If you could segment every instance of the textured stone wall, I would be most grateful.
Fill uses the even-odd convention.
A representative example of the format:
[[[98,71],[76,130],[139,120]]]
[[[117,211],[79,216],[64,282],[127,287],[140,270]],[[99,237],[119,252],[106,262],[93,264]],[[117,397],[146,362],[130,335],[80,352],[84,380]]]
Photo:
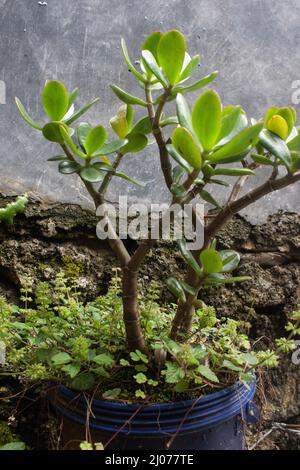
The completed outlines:
[[[0,188],[13,193],[33,190],[45,198],[68,202],[79,202],[86,206],[90,205],[87,196],[76,177],[57,176],[56,164],[46,164],[46,157],[58,153],[54,145],[48,144],[34,130],[27,128],[18,116],[13,100],[15,95],[19,96],[36,120],[42,120],[40,93],[46,79],[63,80],[69,89],[79,85],[81,91],[79,99],[80,105],[98,95],[102,101],[88,114],[92,122],[106,125],[118,106],[118,102],[108,86],[110,82],[118,83],[130,92],[139,91],[121,56],[120,37],[125,37],[133,60],[137,59],[139,47],[146,36],[154,30],[180,29],[186,37],[191,54],[201,53],[203,59],[199,75],[218,69],[221,75],[214,84],[226,104],[241,104],[252,117],[259,117],[269,105],[291,105],[292,82],[300,77],[299,25],[300,5],[298,0],[275,1],[271,0],[167,0],[163,2],[156,0],[80,0],[49,0],[45,2],[34,0],[0,0],[0,78],[6,85],[6,104],[0,104],[0,139],[1,145],[0,168],[1,175]],[[158,161],[156,149],[152,146],[144,155],[129,156],[124,163],[127,172],[146,182],[145,192],[122,181],[113,186],[111,196],[116,198],[119,191],[128,193],[131,197],[164,202],[167,197],[161,177],[158,173]],[[278,208],[299,210],[299,185],[272,196],[246,211],[252,220],[261,219]]]

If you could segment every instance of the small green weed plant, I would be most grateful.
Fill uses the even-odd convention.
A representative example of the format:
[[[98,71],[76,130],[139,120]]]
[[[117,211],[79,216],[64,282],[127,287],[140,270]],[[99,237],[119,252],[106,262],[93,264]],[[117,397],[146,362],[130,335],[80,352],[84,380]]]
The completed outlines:
[[[277,367],[280,352],[290,352],[294,346],[293,337],[299,333],[300,311],[295,312],[287,327],[290,337],[278,339],[275,350],[252,348],[246,332],[249,327],[247,323],[226,318],[217,318],[214,308],[202,304],[197,308],[195,318],[189,339],[184,343],[173,341],[169,335],[172,321],[176,312],[176,304],[166,305],[159,304],[159,287],[153,283],[140,289],[140,300],[141,321],[151,353],[147,355],[140,350],[129,351],[126,342],[122,309],[121,280],[117,269],[106,294],[84,305],[80,300],[80,291],[75,280],[67,277],[62,271],[52,283],[40,282],[33,293],[31,279],[24,279],[21,300],[23,307],[8,305],[4,298],[0,298],[0,340],[6,345],[6,360],[5,373],[18,377],[25,385],[40,381],[60,383],[80,391],[94,391],[99,397],[110,400],[156,402],[195,396],[240,380],[246,384],[253,380],[253,370],[259,367]]]

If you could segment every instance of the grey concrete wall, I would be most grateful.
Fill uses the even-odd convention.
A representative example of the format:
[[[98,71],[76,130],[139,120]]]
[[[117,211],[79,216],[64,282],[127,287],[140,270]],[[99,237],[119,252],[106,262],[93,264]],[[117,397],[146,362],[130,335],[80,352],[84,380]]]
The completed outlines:
[[[56,165],[47,163],[46,157],[57,154],[56,146],[44,141],[39,133],[25,126],[17,114],[13,98],[18,95],[36,120],[42,120],[40,94],[45,80],[53,78],[64,81],[68,88],[80,87],[79,103],[82,104],[95,96],[100,96],[101,102],[88,114],[92,123],[102,123],[108,127],[109,118],[114,114],[119,104],[109,87],[110,82],[116,82],[129,91],[136,92],[136,83],[124,64],[119,45],[121,36],[125,36],[133,60],[137,58],[140,45],[146,36],[154,30],[180,29],[186,37],[190,54],[201,53],[203,60],[199,75],[218,69],[221,73],[214,86],[220,93],[225,104],[241,104],[251,116],[259,117],[269,105],[291,105],[292,82],[300,78],[300,0],[167,0],[163,2],[158,0],[48,0],[44,6],[36,0],[0,0],[0,79],[6,83],[6,105],[0,104],[0,140],[1,144],[0,167],[1,174],[0,189],[20,192],[30,189],[49,199],[78,202],[88,205],[88,198],[77,178],[57,175]],[[145,192],[121,182],[113,187],[109,197],[116,199],[119,191],[125,191],[134,199],[142,197],[156,201],[166,201],[163,182],[158,171],[158,159],[156,150],[153,145],[145,155],[127,156],[124,166],[127,172],[147,182]],[[279,208],[298,210],[300,185],[268,198],[246,212],[253,220]]]

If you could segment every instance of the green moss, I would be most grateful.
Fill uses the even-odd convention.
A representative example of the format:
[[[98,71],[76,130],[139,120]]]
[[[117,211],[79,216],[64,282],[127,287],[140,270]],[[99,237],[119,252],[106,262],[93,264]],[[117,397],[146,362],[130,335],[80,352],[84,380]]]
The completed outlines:
[[[69,278],[77,278],[81,275],[84,274],[85,268],[84,263],[77,260],[70,256],[66,255],[62,257],[62,260],[64,265],[64,269],[65,275]]]

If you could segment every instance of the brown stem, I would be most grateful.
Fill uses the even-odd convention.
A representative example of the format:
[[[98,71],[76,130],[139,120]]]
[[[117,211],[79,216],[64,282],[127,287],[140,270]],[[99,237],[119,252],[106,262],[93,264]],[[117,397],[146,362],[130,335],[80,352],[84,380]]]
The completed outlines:
[[[122,285],[123,289],[123,317],[125,326],[127,343],[130,350],[137,350],[146,351],[146,346],[139,318],[138,307],[138,272],[131,270],[127,265],[123,269]]]
[[[269,179],[262,185],[254,189],[242,197],[225,205],[223,209],[218,214],[214,220],[209,224],[205,231],[205,239],[213,239],[217,232],[233,215],[252,204],[264,196],[280,189],[282,189],[300,180],[300,172],[291,175],[289,174],[277,180]]]
[[[100,194],[104,195],[110,183],[113,176],[113,172],[107,172],[102,182],[98,191]],[[123,157],[123,154],[119,153],[118,153],[115,160],[112,165],[112,166],[115,171],[118,167]]]
[[[152,130],[153,134],[158,146],[159,150],[161,167],[165,180],[167,187],[170,189],[172,185],[172,167],[167,149],[166,144],[160,125],[160,121],[163,109],[170,94],[170,90],[166,90],[162,96],[158,105],[156,113],[154,107],[152,99],[151,92],[148,84],[145,88],[146,94],[148,114],[152,124]]]
[[[173,321],[171,330],[170,337],[174,340],[178,339],[178,334],[182,332],[182,340],[184,335],[189,332],[191,327],[193,318],[195,311],[194,303],[197,298],[199,289],[198,284],[199,280],[198,277],[192,268],[189,267],[187,273],[185,281],[192,287],[195,289],[195,295],[188,294],[185,302],[179,301],[176,314]]]

